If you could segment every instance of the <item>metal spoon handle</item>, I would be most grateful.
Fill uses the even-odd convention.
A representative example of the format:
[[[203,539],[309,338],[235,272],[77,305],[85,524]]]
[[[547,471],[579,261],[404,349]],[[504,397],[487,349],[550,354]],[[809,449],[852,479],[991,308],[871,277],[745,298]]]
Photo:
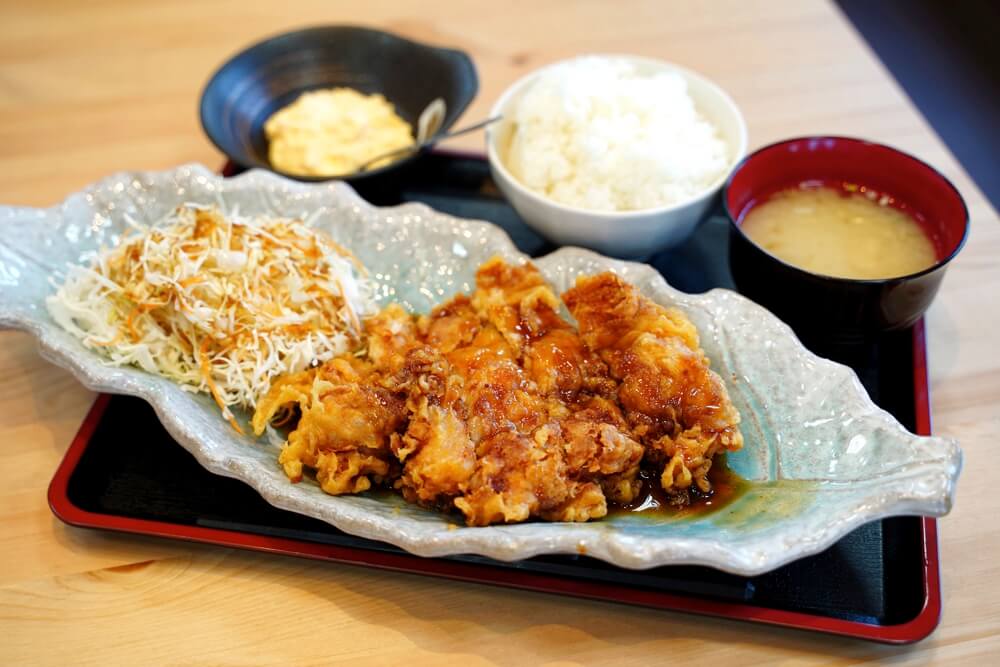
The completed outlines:
[[[502,116],[498,115],[461,129],[432,137],[422,144],[420,148],[432,145],[442,140],[466,134],[485,127],[502,119]]]
[[[419,152],[419,151],[432,146],[443,140],[462,135],[478,130],[498,121],[503,117],[498,115],[458,130],[442,134],[435,135],[423,142],[414,144],[379,155],[365,162],[358,168],[358,172],[363,172],[371,165],[391,157]]]

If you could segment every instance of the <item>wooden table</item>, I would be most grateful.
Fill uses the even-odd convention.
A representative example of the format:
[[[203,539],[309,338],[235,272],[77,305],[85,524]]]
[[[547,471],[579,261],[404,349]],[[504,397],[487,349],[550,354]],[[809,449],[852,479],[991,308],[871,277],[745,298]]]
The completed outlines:
[[[115,170],[167,168],[190,161],[218,167],[223,160],[202,134],[195,111],[200,88],[213,69],[233,52],[262,36],[313,23],[367,24],[470,52],[478,66],[482,88],[466,119],[478,119],[512,80],[546,62],[584,52],[628,52],[667,59],[703,72],[730,92],[747,116],[752,148],[788,136],[815,133],[859,135],[895,145],[930,162],[955,181],[969,203],[973,226],[970,242],[951,269],[928,319],[936,433],[961,439],[967,458],[954,513],[940,522],[944,597],[944,620],[933,637],[913,647],[894,648],[750,625],[361,569],[73,529],[53,518],[46,505],[45,488],[93,397],[65,372],[42,361],[27,334],[0,333],[0,596],[0,664],[330,664],[364,659],[371,664],[448,663],[470,665],[697,662],[704,665],[754,663],[760,660],[823,663],[879,658],[916,662],[969,660],[981,664],[1000,651],[1000,494],[995,493],[1000,461],[994,450],[1000,430],[1000,359],[996,340],[1000,322],[1000,229],[997,216],[836,8],[821,2],[520,2],[296,2],[21,2],[2,0],[0,15],[0,202],[44,206]],[[479,149],[481,138],[472,136],[457,145]]]

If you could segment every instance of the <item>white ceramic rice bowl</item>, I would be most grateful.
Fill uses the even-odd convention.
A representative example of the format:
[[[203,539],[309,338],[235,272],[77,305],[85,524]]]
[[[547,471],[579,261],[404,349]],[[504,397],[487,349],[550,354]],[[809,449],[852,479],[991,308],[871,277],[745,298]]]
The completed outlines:
[[[716,127],[728,150],[728,166],[704,191],[688,200],[666,206],[642,210],[621,212],[593,211],[560,203],[529,189],[516,178],[504,164],[504,147],[513,128],[508,118],[524,92],[544,73],[568,61],[557,62],[535,71],[518,80],[503,93],[491,110],[490,117],[501,116],[506,118],[486,128],[487,154],[493,179],[504,195],[527,224],[556,244],[586,247],[607,255],[626,258],[645,258],[659,250],[678,245],[690,236],[709,211],[731,170],[747,154],[747,126],[735,102],[716,84],[694,72],[668,62],[642,57],[613,55],[604,57],[627,60],[640,72],[676,72],[687,82],[688,92],[700,114]]]

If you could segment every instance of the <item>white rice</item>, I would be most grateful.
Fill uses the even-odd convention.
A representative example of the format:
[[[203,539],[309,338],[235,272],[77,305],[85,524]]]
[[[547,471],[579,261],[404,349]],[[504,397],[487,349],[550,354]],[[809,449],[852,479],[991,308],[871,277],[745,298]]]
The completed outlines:
[[[698,113],[683,77],[675,72],[639,73],[634,64],[622,58],[592,56],[572,60],[545,71],[532,83],[507,116],[515,124],[505,162],[511,173],[526,187],[566,205],[593,210],[622,211],[648,209],[674,204],[702,193],[726,170],[729,161],[728,150],[715,127]]]

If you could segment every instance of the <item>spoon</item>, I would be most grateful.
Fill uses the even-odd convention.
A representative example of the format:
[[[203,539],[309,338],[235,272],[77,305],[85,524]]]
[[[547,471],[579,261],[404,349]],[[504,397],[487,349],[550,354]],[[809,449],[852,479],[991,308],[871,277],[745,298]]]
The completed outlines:
[[[384,153],[366,161],[356,170],[363,173],[372,165],[388,158],[416,153],[434,145],[443,140],[473,132],[501,120],[502,116],[498,115],[455,131],[434,135],[405,147]]]

